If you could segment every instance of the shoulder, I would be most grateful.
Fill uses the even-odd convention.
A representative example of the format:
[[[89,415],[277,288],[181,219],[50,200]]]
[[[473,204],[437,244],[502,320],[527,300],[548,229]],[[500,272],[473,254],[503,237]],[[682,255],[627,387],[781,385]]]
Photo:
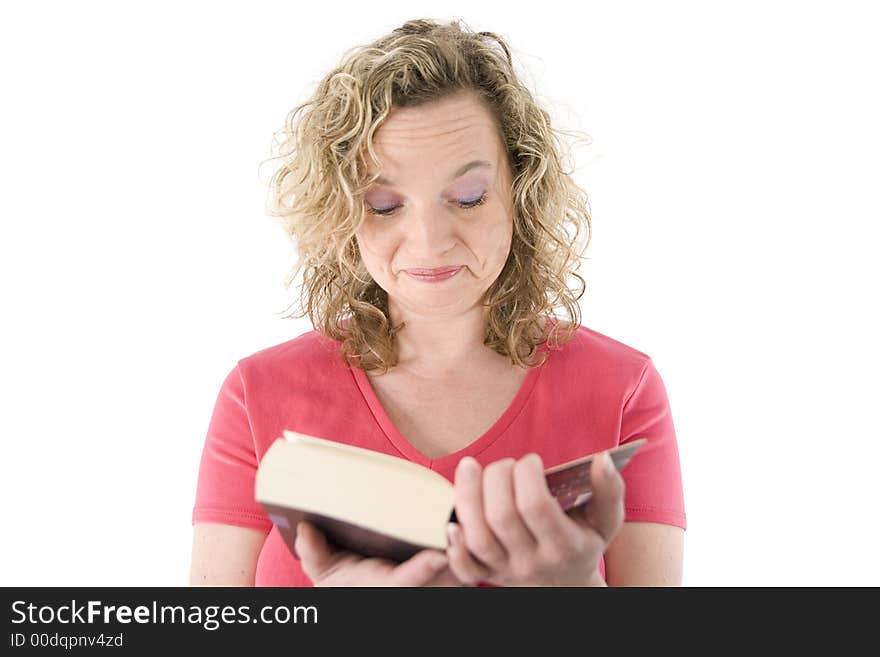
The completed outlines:
[[[337,368],[346,368],[341,353],[339,342],[326,337],[313,329],[290,340],[266,347],[243,357],[238,362],[238,367],[242,377],[252,382],[267,379],[275,379],[279,376],[290,376],[296,374],[311,376],[332,374]]]
[[[609,385],[621,384],[625,387],[634,387],[643,376],[646,370],[653,367],[651,357],[633,346],[583,325],[578,325],[571,340],[550,349],[553,369],[568,380],[582,380],[586,378]]]

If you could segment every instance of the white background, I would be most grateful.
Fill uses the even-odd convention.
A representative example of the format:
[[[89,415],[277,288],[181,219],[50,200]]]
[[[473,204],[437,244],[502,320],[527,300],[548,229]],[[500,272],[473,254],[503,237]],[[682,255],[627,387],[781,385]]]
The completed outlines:
[[[880,141],[877,69],[880,47],[869,3],[480,2],[295,3],[291,2],[17,3],[0,9],[0,144],[2,308],[2,466],[3,534],[0,585],[184,585],[188,582],[192,511],[199,458],[218,387],[237,359],[310,330],[307,320],[280,319],[296,292],[283,289],[294,249],[265,210],[272,133],[348,48],[376,38],[410,18],[464,19],[473,29],[494,31],[508,38],[528,83],[556,119],[556,127],[585,131],[594,143],[575,152],[578,180],[591,195],[594,235],[582,273],[589,287],[581,302],[584,324],[651,355],[667,386],[681,451],[687,510],[685,585],[880,585],[878,521],[878,337],[876,251]]]

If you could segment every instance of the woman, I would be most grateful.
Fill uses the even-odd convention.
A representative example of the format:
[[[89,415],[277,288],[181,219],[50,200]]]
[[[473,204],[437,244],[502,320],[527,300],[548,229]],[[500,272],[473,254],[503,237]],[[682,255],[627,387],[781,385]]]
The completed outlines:
[[[290,113],[282,151],[283,164],[272,180],[272,209],[296,244],[301,258],[291,279],[305,266],[302,302],[315,330],[240,360],[222,385],[203,450],[193,521],[192,584],[261,585],[680,585],[685,517],[676,439],[663,382],[648,356],[579,324],[578,297],[566,285],[591,229],[586,197],[562,167],[558,142],[547,115],[515,76],[507,44],[495,34],[469,31],[460,24],[415,20],[349,55],[320,83],[312,99]],[[447,552],[427,549],[400,565],[334,549],[316,528],[303,522],[298,529],[295,559],[253,495],[255,469],[264,451],[285,429],[345,442],[405,458],[431,468],[454,482],[458,525],[451,525]],[[578,512],[563,513],[545,486],[542,469],[643,436],[649,440],[622,474],[594,462],[594,499]],[[559,321],[552,310],[563,305],[572,321]]]

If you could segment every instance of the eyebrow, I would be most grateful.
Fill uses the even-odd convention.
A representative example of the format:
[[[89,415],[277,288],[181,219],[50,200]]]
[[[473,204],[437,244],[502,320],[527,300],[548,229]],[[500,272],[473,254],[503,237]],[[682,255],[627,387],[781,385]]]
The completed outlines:
[[[473,168],[492,168],[492,164],[490,162],[483,160],[474,160],[464,165],[457,170],[450,176],[449,181],[450,182],[462,176]],[[380,176],[375,180],[375,184],[394,186],[393,182],[381,176]]]

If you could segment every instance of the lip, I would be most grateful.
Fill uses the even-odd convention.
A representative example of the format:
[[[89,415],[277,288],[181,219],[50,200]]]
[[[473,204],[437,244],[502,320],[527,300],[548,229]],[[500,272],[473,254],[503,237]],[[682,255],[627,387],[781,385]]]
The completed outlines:
[[[418,276],[435,276],[455,272],[462,268],[463,264],[459,266],[443,267],[431,269],[421,268],[404,269],[407,273]]]
[[[457,267],[449,267],[433,269],[414,269],[404,270],[411,278],[417,281],[427,283],[438,283],[449,280],[457,275],[460,271],[464,269],[464,265]],[[426,271],[432,273],[426,274],[413,273],[413,272]]]

